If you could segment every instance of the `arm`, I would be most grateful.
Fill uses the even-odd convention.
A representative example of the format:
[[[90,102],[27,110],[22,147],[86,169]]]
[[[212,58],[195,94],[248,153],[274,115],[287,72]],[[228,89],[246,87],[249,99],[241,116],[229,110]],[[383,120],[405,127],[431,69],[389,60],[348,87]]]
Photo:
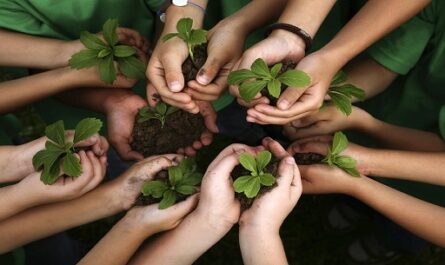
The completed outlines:
[[[302,174],[303,182],[303,189],[305,193],[343,193],[356,198],[389,218],[398,224],[415,234],[441,246],[445,246],[445,234],[436,228],[445,226],[445,209],[439,206],[428,203],[395,190],[364,176],[355,179],[338,169],[334,169],[321,165],[314,165],[312,166],[301,166],[300,170]]]
[[[62,231],[90,222],[116,214],[131,207],[139,194],[144,181],[151,179],[157,172],[172,165],[172,159],[178,159],[178,155],[166,155],[164,156],[150,157],[134,165],[117,179],[102,185],[81,197],[73,200],[33,208],[11,217],[5,220],[0,223],[0,233],[1,237],[9,240],[0,240],[0,253],[4,253],[30,242],[53,234]]]

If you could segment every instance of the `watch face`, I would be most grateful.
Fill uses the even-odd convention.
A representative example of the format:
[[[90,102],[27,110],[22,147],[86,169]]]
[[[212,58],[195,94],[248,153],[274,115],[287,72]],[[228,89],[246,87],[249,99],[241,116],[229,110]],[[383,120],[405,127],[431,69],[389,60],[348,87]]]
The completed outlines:
[[[188,0],[172,0],[172,4],[176,6],[186,6],[188,4]]]

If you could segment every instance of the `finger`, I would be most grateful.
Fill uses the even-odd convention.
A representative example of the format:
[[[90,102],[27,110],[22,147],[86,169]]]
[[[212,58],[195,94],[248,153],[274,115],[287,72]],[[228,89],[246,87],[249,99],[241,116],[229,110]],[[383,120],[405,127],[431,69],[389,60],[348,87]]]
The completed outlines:
[[[331,133],[331,129],[325,126],[322,125],[326,123],[320,122],[306,128],[297,129],[294,135],[297,139],[301,138],[305,138],[316,135],[327,134]]]
[[[333,137],[330,135],[315,135],[317,136],[313,136],[296,140],[294,143],[303,144],[301,143],[317,142],[326,143],[328,144],[332,142]]]
[[[87,182],[86,186],[82,189],[83,193],[85,193],[95,188],[102,181],[104,176],[105,176],[103,165],[99,159],[92,152],[88,152],[87,154],[93,166],[93,175],[91,179]]]
[[[119,138],[110,138],[110,140],[112,144],[116,151],[123,160],[134,160],[138,161],[144,159],[143,155],[135,151],[133,151],[128,140],[121,137],[117,137]]]
[[[300,113],[294,111],[294,107],[288,110],[281,110],[273,106],[266,104],[259,104],[255,106],[254,106],[253,110],[254,110],[265,115],[278,118],[292,118],[292,121],[298,119],[299,119],[319,111],[318,110],[310,110],[306,112]]]
[[[218,133],[218,128],[216,124],[217,118],[217,114],[212,105],[208,102],[204,102],[200,101],[198,104],[201,115],[203,116],[206,127],[211,131],[209,132]]]
[[[203,66],[199,71],[197,75],[196,81],[202,85],[207,85],[211,83],[215,78],[218,74],[220,70],[227,62],[221,58],[214,56],[214,54],[209,54],[209,56]]]
[[[294,167],[296,167],[296,164],[294,158],[290,156],[285,156],[282,160],[279,165],[278,170],[278,176],[277,180],[278,186],[282,188],[289,187],[290,187],[294,178]]]
[[[196,150],[195,150],[191,147],[185,147],[185,154],[190,157],[192,157],[196,156]]]
[[[88,147],[93,146],[98,143],[99,143],[100,139],[100,138],[99,134],[94,134],[93,136],[89,137],[89,138],[79,142],[74,146],[77,147]],[[75,138],[73,136],[73,139],[71,141]]]
[[[203,144],[199,141],[195,141],[192,145],[193,149],[198,150],[202,148],[203,146]]]
[[[178,58],[178,54],[172,53],[164,53],[161,57],[161,62],[163,66],[165,75],[165,79],[169,89],[172,92],[181,92],[184,87],[184,77],[182,71],[182,64],[186,58]]]
[[[183,91],[186,93],[191,96],[194,100],[204,101],[208,101],[209,102],[214,101],[218,99],[218,96],[216,95],[210,94],[206,94],[202,93],[190,88],[187,88]]]
[[[267,125],[268,123],[263,122],[254,118],[250,116],[247,116],[246,119],[249,123],[254,123],[262,125]]]
[[[297,153],[315,153],[325,155],[327,154],[329,146],[329,144],[325,143],[313,142],[309,142],[307,143],[298,144],[294,144],[293,143],[291,152],[294,154]]]
[[[325,112],[317,111],[312,114],[304,117],[300,119],[297,119],[293,121],[291,123],[293,127],[300,128],[306,127],[320,121],[324,120]]]
[[[257,121],[261,122],[264,124],[271,124],[284,125],[290,123],[294,118],[292,117],[288,118],[284,118],[272,116],[269,116],[259,112],[254,109],[249,109],[247,113],[248,115],[248,117],[250,117],[256,120]]]
[[[141,176],[143,180],[147,180],[151,179],[159,172],[169,167],[173,166],[173,162],[169,157],[165,155],[166,156],[158,156],[143,160],[137,163],[142,167],[140,171],[142,174]]]
[[[172,98],[167,98],[162,96],[162,101],[172,106],[174,106],[184,110],[191,113],[195,114],[199,113],[199,108],[195,101],[191,101],[188,103],[184,103],[174,100],[170,99]],[[186,95],[185,93],[175,93],[178,94],[184,94]],[[188,95],[186,96],[188,96],[191,97]]]
[[[270,151],[271,151],[274,156],[275,157],[279,159],[283,159],[284,157],[289,156],[289,153],[284,149],[280,143],[276,141],[269,137],[267,137],[263,139],[262,143],[265,148]]]
[[[82,174],[78,177],[76,179],[76,184],[81,187],[86,186],[89,181],[94,175],[94,167],[93,162],[90,157],[89,157],[85,151],[81,150],[78,154],[80,158],[80,162],[82,167]]]
[[[211,133],[211,132],[207,130],[205,131],[201,134],[201,136],[200,140],[203,145],[206,146],[210,145],[213,139],[213,133]]]
[[[242,144],[231,144],[220,152],[216,158],[212,161],[208,168],[209,169],[210,169],[214,168],[216,164],[220,162],[223,158],[234,153],[240,155],[240,154],[245,152],[248,150],[252,150],[253,148],[249,146]]]
[[[107,153],[109,149],[109,144],[106,138],[102,136],[100,136],[100,148],[102,152],[101,156],[102,155],[103,155]]]
[[[165,211],[165,214],[169,215],[172,221],[173,220],[178,220],[182,219],[194,209],[195,209],[199,200],[199,194],[197,193],[193,195],[188,197],[185,201],[180,202],[166,209],[165,209],[161,211]]]

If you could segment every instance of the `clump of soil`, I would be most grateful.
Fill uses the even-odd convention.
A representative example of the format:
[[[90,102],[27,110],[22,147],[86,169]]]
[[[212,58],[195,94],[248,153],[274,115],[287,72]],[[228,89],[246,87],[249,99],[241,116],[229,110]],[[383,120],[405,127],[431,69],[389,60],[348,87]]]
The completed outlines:
[[[140,153],[145,157],[162,154],[176,153],[178,149],[190,146],[196,141],[200,139],[201,134],[206,130],[203,117],[199,114],[192,114],[185,111],[179,110],[167,116],[164,127],[161,126],[161,122],[155,118],[141,123],[137,122],[139,118],[139,113],[135,120],[135,125],[133,129],[133,140],[131,144],[132,149]]]
[[[297,66],[297,62],[289,60],[281,62],[283,64],[282,68],[279,73],[278,76],[285,72],[289,70],[293,70]],[[262,93],[263,96],[267,97],[270,101],[270,105],[275,106],[278,100],[277,98],[271,96],[268,91],[267,88],[264,88],[261,93]],[[282,83],[281,90],[282,92],[288,87]]]
[[[309,165],[321,163],[321,161],[326,157],[322,155],[315,153],[297,153],[293,156],[298,166],[299,165]]]
[[[274,185],[270,186],[261,186],[260,190],[258,194],[255,198],[247,198],[244,193],[236,193],[236,198],[240,201],[241,207],[241,211],[243,211],[250,208],[252,205],[255,199],[261,196],[265,193],[274,188],[277,184],[275,183]],[[276,177],[278,176],[278,170],[279,160],[272,157],[272,161],[266,166],[266,168],[265,172],[269,173]],[[250,175],[250,172],[240,165],[239,165],[235,167],[231,173],[231,175],[234,181],[238,178],[242,176]]]
[[[158,203],[163,199],[161,198],[154,198],[150,196],[144,196],[141,192],[134,204],[134,206],[145,206],[153,204]],[[167,170],[163,170],[159,172],[154,176],[153,180],[157,180],[168,181],[168,172]],[[176,203],[179,202],[184,201],[187,197],[188,196],[178,193],[176,193]]]
[[[192,61],[190,57],[188,57],[182,66],[182,71],[184,75],[185,81],[186,84],[188,81],[195,80],[198,72],[205,63],[207,59],[207,44],[202,44],[194,47],[193,52],[195,61]]]

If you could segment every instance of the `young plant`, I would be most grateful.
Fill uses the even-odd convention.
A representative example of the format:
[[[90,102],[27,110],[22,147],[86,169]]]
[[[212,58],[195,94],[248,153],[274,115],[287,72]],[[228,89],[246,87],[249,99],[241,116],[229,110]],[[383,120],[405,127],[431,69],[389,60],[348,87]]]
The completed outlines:
[[[247,69],[243,69],[231,72],[228,77],[228,81],[229,85],[235,85],[239,86],[240,95],[246,102],[250,102],[260,91],[267,87],[268,92],[273,97],[278,99],[281,94],[283,85],[293,88],[302,88],[308,86],[311,81],[310,77],[303,71],[292,69],[280,74],[283,64],[281,63],[276,64],[270,68],[267,65],[263,60],[259,58],[253,63],[250,70]]]
[[[63,174],[72,177],[79,177],[82,173],[82,169],[79,158],[74,155],[76,151],[74,145],[90,137],[99,131],[102,126],[102,122],[100,120],[93,118],[86,118],[79,122],[76,127],[73,142],[67,142],[65,138],[65,130],[63,121],[58,121],[46,127],[45,134],[48,138],[45,144],[45,149],[38,152],[34,155],[32,163],[35,170],[37,171],[42,170],[41,176],[41,180],[44,184],[49,185],[55,183],[60,176],[60,170],[62,169]]]
[[[93,34],[87,31],[82,31],[80,34],[80,41],[87,48],[73,55],[69,61],[71,68],[77,69],[89,68],[98,65],[101,80],[108,84],[112,84],[116,79],[116,74],[115,61],[117,61],[120,72],[127,77],[131,79],[141,79],[145,77],[146,65],[136,57],[136,49],[126,45],[120,45],[118,42],[118,35],[116,31],[119,22],[115,19],[108,19],[103,26],[103,35],[104,41],[95,34]]]
[[[175,204],[178,196],[183,195],[187,196],[195,193],[197,189],[197,185],[201,183],[203,174],[196,172],[197,167],[195,161],[189,158],[184,158],[179,165],[168,168],[168,179],[162,180],[152,180],[144,183],[141,191],[144,196],[150,196],[156,199],[161,199],[159,205],[159,209],[165,209]]]
[[[343,156],[339,154],[346,149],[348,145],[348,140],[345,134],[341,132],[336,132],[333,139],[332,146],[328,148],[328,153],[322,162],[332,167],[335,166],[343,170],[352,176],[356,177],[360,177],[360,174],[356,168],[357,161],[349,156]]]
[[[264,171],[271,160],[272,154],[268,151],[262,151],[255,158],[248,153],[244,153],[240,155],[239,159],[240,163],[246,170],[250,171],[250,175],[240,177],[235,180],[233,184],[234,190],[238,193],[244,193],[247,198],[252,198],[256,197],[262,185],[263,186],[272,186],[275,182],[275,177],[271,174]]]
[[[207,42],[207,31],[202,29],[192,29],[193,24],[193,20],[190,18],[181,18],[177,23],[176,28],[178,33],[168,33],[162,37],[162,41],[165,42],[175,37],[177,37],[181,39],[187,44],[189,55],[193,62],[195,61],[193,51],[195,46],[203,44]]]
[[[144,107],[139,110],[139,116],[138,123],[142,123],[149,120],[154,119],[155,119],[159,120],[161,124],[161,128],[163,128],[164,127],[167,116],[179,110],[179,109],[173,106],[170,106],[162,102],[159,102],[154,109],[149,106]]]
[[[330,96],[332,102],[336,108],[348,116],[352,113],[352,102],[353,96],[362,102],[365,98],[365,91],[351,84],[345,83],[348,75],[343,71],[339,71],[334,77],[331,82],[330,87],[328,91],[328,95]]]

